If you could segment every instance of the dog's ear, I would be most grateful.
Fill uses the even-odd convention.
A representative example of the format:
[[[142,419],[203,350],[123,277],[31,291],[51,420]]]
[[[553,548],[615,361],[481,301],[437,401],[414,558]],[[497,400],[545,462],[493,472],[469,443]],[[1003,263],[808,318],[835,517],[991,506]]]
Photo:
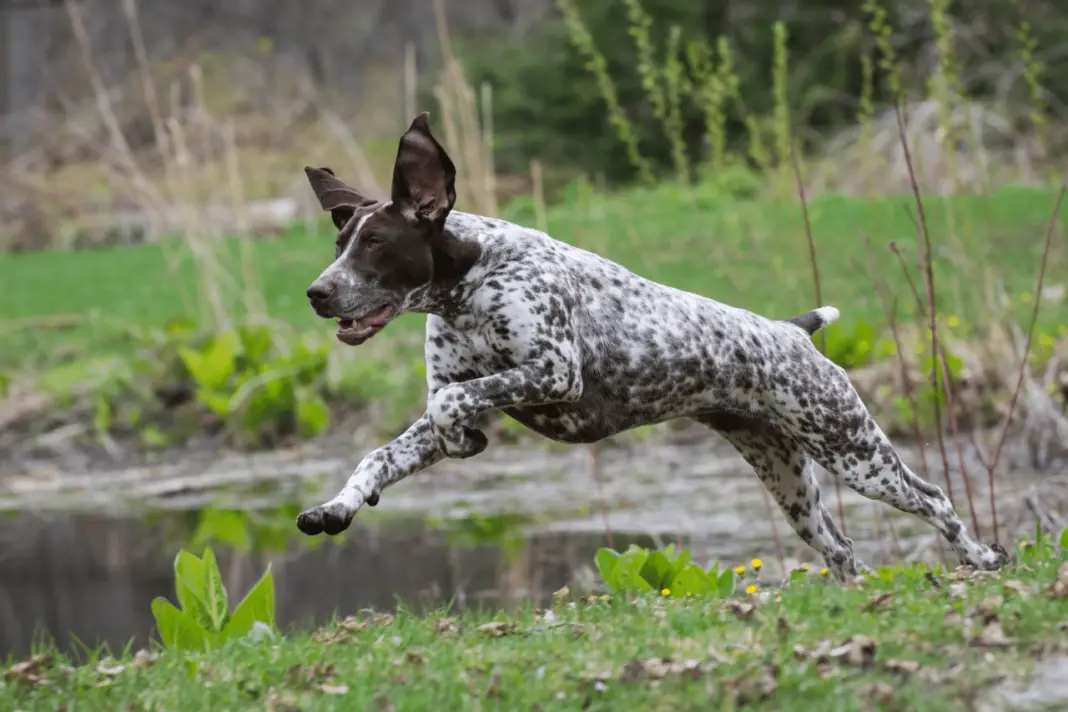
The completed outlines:
[[[351,188],[335,176],[334,171],[329,168],[314,168],[307,165],[304,170],[311,186],[323,210],[330,212],[333,223],[340,231],[357,211],[366,209],[375,204],[375,201],[362,195],[357,191]]]
[[[400,140],[392,181],[392,201],[407,219],[413,221],[421,220],[436,223],[443,222],[455,204],[455,166],[443,148],[430,132],[427,111],[415,118],[410,127]]]

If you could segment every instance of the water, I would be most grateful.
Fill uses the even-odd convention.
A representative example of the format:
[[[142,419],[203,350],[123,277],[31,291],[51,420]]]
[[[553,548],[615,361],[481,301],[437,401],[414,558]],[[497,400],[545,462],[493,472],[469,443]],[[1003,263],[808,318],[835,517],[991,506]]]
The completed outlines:
[[[392,610],[402,600],[406,607],[421,610],[438,607],[450,601],[458,608],[515,605],[528,600],[545,606],[555,590],[577,578],[591,563],[597,547],[605,545],[605,536],[591,533],[544,532],[528,537],[478,543],[458,543],[456,531],[400,522],[386,527],[355,527],[348,534],[309,552],[295,539],[284,553],[243,555],[219,549],[220,567],[234,605],[271,562],[276,586],[277,621],[282,628],[309,628],[328,621],[335,612],[343,616],[365,609]],[[175,544],[165,531],[181,514],[147,524],[134,519],[76,515],[56,521],[21,515],[0,524],[0,541],[5,542],[0,570],[0,658],[27,655],[38,633],[48,632],[63,649],[77,651],[77,640],[92,648],[105,642],[116,652],[133,639],[135,646],[146,646],[155,628],[149,605],[157,595],[175,601],[172,567]],[[619,536],[614,543],[651,545],[650,538]]]

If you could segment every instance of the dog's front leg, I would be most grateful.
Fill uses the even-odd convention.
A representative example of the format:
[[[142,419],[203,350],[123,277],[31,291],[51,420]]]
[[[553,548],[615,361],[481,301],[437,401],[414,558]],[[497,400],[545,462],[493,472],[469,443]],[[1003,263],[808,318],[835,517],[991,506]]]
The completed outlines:
[[[365,503],[375,506],[383,489],[414,473],[429,467],[445,457],[433,437],[429,417],[425,414],[393,441],[373,451],[365,456],[338,495],[328,502],[300,514],[297,520],[297,526],[304,534],[315,535],[323,532],[333,535],[347,529],[359,508]]]
[[[538,405],[574,401],[582,395],[582,382],[579,368],[566,361],[553,359],[536,361],[493,375],[458,383],[452,383],[441,388],[429,399],[427,412],[433,437],[439,448],[448,456],[454,458],[467,458],[478,454],[486,448],[487,440],[485,434],[469,426],[479,415],[490,410],[513,406]]]

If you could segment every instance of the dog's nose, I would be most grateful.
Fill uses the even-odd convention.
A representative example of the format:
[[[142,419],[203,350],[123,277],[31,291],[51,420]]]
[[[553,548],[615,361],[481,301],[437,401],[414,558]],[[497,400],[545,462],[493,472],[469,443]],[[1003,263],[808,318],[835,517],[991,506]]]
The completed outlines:
[[[306,293],[310,301],[315,302],[320,302],[328,298],[333,293],[333,288],[330,284],[317,280],[311,284]]]

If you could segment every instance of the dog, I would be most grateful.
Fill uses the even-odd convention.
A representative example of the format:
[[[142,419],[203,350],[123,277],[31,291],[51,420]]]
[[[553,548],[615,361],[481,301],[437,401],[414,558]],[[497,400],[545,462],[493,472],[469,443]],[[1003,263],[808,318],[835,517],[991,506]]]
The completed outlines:
[[[304,168],[313,192],[338,229],[334,260],[306,290],[316,315],[337,321],[337,339],[355,347],[381,332],[398,314],[426,313],[425,354],[428,392],[425,414],[394,440],[366,455],[336,497],[299,515],[296,525],[304,534],[338,534],[347,528],[362,505],[376,506],[384,489],[446,458],[471,458],[487,448],[487,435],[472,426],[479,415],[498,409],[542,436],[566,443],[593,443],[635,427],[687,417],[718,431],[755,471],[801,539],[820,554],[838,580],[859,572],[852,541],[844,536],[824,506],[812,465],[818,463],[858,493],[924,519],[943,536],[962,563],[986,570],[1003,567],[1009,555],[1000,545],[986,546],[972,537],[941,489],[911,472],[869,413],[844,370],[823,356],[809,338],[839,317],[839,310],[827,305],[786,320],[774,320],[644,278],[603,257],[507,221],[454,211],[456,170],[447,153],[431,133],[428,113],[421,113],[400,139],[388,202],[372,200],[344,183],[329,168]]]

